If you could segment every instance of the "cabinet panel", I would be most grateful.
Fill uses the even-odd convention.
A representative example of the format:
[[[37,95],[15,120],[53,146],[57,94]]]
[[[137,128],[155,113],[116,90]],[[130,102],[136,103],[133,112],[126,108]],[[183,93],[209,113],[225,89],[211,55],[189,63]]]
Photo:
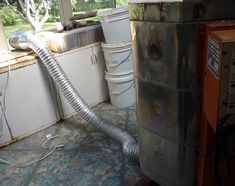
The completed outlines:
[[[173,142],[167,140],[147,130],[142,129],[140,139],[140,151],[141,167],[142,171],[149,173],[154,176],[152,178],[158,183],[164,186],[192,186],[194,181],[194,172],[195,148],[186,145]]]
[[[188,24],[148,22],[132,22],[133,38],[133,45],[135,60],[135,74],[139,79],[156,84],[165,84],[165,85],[180,89],[194,90],[198,90],[197,77],[198,79],[197,69],[196,44],[197,46],[196,39],[198,36],[197,32],[199,28],[198,24]],[[143,41],[143,36],[145,38]]]
[[[93,59],[92,66],[92,74],[94,81],[95,86],[94,87],[96,91],[95,92],[96,102],[92,104],[95,104],[105,100],[109,99],[109,95],[108,91],[107,82],[104,77],[105,71],[106,70],[104,58],[101,46],[99,45],[92,47],[93,54],[92,55]]]
[[[77,49],[60,55],[57,58],[59,62],[69,79],[73,85],[77,90],[81,96],[87,103],[89,105],[94,105],[108,99],[108,94],[107,87],[106,83],[104,79],[104,61],[101,49],[99,44],[95,45],[87,46],[86,47]],[[66,118],[76,113],[74,109],[70,105],[67,101],[62,94],[59,93],[59,96],[62,108],[62,118]]]
[[[164,137],[169,140],[180,143],[194,145],[196,144],[195,139],[195,129],[197,105],[195,101],[197,96],[195,92],[184,91],[180,91],[166,86],[157,85],[149,83],[136,79],[137,90],[138,98],[137,112],[139,125],[150,130],[159,135]]]
[[[30,134],[57,122],[59,120],[59,116],[54,102],[52,100],[52,96],[45,70],[41,62],[36,64],[32,65],[19,69],[10,72],[9,81],[6,93],[6,117],[12,132],[13,138],[17,138],[25,136]],[[6,73],[0,75],[0,83],[1,85],[5,84],[6,79]]]
[[[91,48],[87,48],[83,49],[79,49],[59,56],[57,59],[65,73],[73,85],[77,90],[83,99],[89,104],[93,103],[94,101],[94,96],[93,96],[91,91],[93,86],[93,80],[91,74],[92,74],[91,63],[91,55],[92,51]],[[62,107],[63,115],[64,118],[68,117],[76,112],[61,93],[59,93],[61,103]]]

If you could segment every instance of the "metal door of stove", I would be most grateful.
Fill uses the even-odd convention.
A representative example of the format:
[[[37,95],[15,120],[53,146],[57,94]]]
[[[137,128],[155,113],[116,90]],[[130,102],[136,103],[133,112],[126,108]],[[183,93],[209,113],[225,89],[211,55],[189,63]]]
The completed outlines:
[[[136,78],[137,102],[137,114],[139,130],[140,157],[141,169],[145,174],[153,179],[162,186],[192,186],[194,181],[195,153],[196,148],[195,141],[195,136],[196,132],[195,127],[197,102],[196,104],[197,93],[192,91],[183,91],[172,88],[154,84],[140,80],[141,79]]]
[[[197,39],[199,39],[198,31],[200,26],[197,24],[166,23],[154,22],[140,22],[136,21],[131,23],[132,33],[132,37],[134,50],[135,60],[135,76],[147,82],[150,82],[154,84],[159,84],[173,87],[177,89],[186,90],[194,90],[198,89],[197,76],[197,58],[196,54],[197,46]]]

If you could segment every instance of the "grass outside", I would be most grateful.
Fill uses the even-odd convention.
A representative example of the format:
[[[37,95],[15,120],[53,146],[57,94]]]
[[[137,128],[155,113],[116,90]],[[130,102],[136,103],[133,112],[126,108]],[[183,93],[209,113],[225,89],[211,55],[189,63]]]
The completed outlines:
[[[16,25],[10,26],[4,26],[4,31],[7,38],[8,38],[11,33],[16,32],[32,32],[32,27],[27,23],[21,20],[19,20]],[[44,23],[43,28],[41,29],[46,30],[53,28],[55,28],[58,23],[59,22],[49,22],[51,23],[47,22],[49,23]]]

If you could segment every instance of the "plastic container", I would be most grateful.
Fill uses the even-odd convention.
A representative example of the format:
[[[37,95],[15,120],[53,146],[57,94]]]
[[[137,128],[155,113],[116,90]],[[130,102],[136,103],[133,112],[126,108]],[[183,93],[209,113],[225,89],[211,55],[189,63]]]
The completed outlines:
[[[122,73],[114,73],[116,74],[105,71],[106,76],[108,76],[110,78],[118,78],[129,75],[133,75],[133,70],[130,71]]]
[[[102,43],[102,48],[104,55],[107,71],[111,73],[124,73],[129,71],[133,71],[133,57],[132,46],[131,42],[127,42],[129,43],[112,44],[108,44]]]
[[[106,43],[113,44],[118,43],[127,42],[131,41],[131,37],[130,22],[129,18],[128,9],[127,7],[123,7],[119,8],[116,8],[108,10],[103,11],[98,13],[98,14],[101,18],[100,22],[101,22],[102,27]]]
[[[110,74],[112,75],[106,73],[105,78],[107,80],[108,84],[109,92],[112,106],[124,108],[127,107],[134,105],[136,101],[135,90],[133,73],[130,73],[124,74],[121,76],[116,76],[115,78],[115,74]]]

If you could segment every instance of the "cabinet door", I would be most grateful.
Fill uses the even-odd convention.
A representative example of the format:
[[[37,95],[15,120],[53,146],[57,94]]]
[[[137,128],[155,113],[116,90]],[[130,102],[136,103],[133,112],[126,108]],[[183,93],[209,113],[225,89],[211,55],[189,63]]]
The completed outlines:
[[[36,63],[36,64],[17,69],[10,72],[9,81],[6,93],[6,110],[5,114],[8,121],[9,126],[11,129],[13,138],[18,138],[23,137],[55,123],[59,120],[59,118],[54,102],[52,101],[52,97],[50,89],[44,69],[41,63]],[[6,73],[0,75],[0,85],[4,84],[5,80]]]
[[[93,53],[92,58],[92,74],[94,78],[95,88],[95,94],[96,100],[95,104],[102,102],[108,99],[109,99],[109,95],[107,85],[107,83],[105,79],[105,72],[106,68],[105,66],[105,62],[101,46],[100,47],[100,44],[95,46],[92,49]]]
[[[62,54],[59,56],[57,58],[62,68],[69,79],[78,92],[85,101],[90,105],[94,103],[95,101],[94,82],[92,74],[92,62],[91,58],[92,54],[92,50],[91,47],[84,47],[86,48],[81,48]],[[60,92],[59,94],[62,107],[63,116],[61,116],[65,118],[70,116],[76,113],[75,111],[65,98]]]

